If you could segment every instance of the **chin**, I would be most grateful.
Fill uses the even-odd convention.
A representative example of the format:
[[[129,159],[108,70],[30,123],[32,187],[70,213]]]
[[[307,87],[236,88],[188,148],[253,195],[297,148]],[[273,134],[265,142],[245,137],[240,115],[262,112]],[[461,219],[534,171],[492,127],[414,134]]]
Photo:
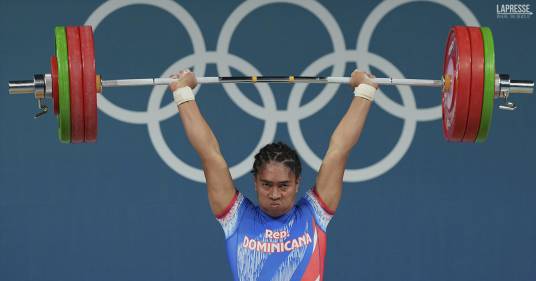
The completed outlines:
[[[281,216],[285,214],[284,212],[277,212],[274,211],[270,212],[265,212],[271,217],[276,218]]]
[[[272,217],[279,217],[285,214],[287,210],[286,210],[281,206],[275,206],[269,205],[262,208],[265,213]]]

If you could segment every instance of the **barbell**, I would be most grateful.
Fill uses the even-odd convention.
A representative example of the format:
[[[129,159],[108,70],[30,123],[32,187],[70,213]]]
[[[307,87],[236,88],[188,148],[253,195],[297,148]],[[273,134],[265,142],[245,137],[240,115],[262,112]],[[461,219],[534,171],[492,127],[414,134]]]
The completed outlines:
[[[443,134],[446,140],[454,142],[484,142],[488,136],[492,118],[494,98],[504,98],[506,102],[498,107],[504,110],[515,110],[516,105],[508,99],[511,94],[533,94],[534,82],[529,80],[511,80],[508,74],[496,74],[495,69],[495,55],[492,31],[487,27],[454,26],[450,29],[444,51],[443,75],[440,80],[383,78],[373,78],[374,82],[380,85],[401,85],[435,87],[441,88],[442,98],[442,120]],[[93,30],[91,26],[57,26],[55,30],[55,54],[50,59],[51,73],[43,74],[35,74],[33,80],[9,81],[9,95],[33,94],[38,104],[39,112],[34,115],[36,119],[49,111],[45,100],[52,99],[54,112],[58,120],[58,138],[63,143],[72,143],[95,142],[97,138],[97,94],[107,87],[145,86],[150,85],[168,85],[174,78],[157,78],[106,80],[96,73]],[[235,83],[349,83],[350,77],[275,76],[235,76],[233,77],[197,77],[198,84]]]

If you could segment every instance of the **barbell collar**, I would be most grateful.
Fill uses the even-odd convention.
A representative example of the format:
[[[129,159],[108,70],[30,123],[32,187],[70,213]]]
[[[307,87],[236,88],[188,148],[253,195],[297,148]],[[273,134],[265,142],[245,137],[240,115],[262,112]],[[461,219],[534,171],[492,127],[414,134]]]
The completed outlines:
[[[495,98],[503,98],[507,99],[510,94],[533,94],[534,88],[534,81],[528,80],[511,80],[509,74],[496,74],[495,91]]]
[[[9,81],[9,95],[28,94],[34,94],[36,99],[52,98],[52,79],[50,74],[35,74],[33,80],[25,80]]]
[[[533,94],[534,88],[534,81],[528,80],[510,80],[510,93],[521,94]]]
[[[9,94],[11,95],[26,94],[30,94],[34,93],[34,80],[17,80],[13,81],[9,81],[8,85],[9,89]]]

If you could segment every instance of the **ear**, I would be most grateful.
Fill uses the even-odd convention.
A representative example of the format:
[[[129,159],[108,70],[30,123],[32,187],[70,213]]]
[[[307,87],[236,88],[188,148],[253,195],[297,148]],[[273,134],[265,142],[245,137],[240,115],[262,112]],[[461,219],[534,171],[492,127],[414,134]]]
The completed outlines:
[[[257,184],[256,180],[256,176],[254,175],[253,174],[253,179],[255,191],[258,193]]]
[[[301,181],[301,177],[297,177],[299,178],[296,178],[296,193],[298,193],[299,189],[299,185]]]

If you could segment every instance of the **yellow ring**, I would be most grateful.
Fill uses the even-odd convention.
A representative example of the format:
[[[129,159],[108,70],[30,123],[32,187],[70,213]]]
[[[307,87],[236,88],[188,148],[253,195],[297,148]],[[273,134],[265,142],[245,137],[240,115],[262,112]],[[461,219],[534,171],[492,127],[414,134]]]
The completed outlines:
[[[257,76],[252,76],[251,79],[252,83],[256,83],[257,81]]]
[[[98,93],[102,93],[102,79],[101,75],[97,74],[96,77],[96,92]]]
[[[289,83],[294,83],[295,81],[295,77],[293,76],[289,76]]]
[[[443,87],[443,92],[447,92],[450,91],[451,83],[451,76],[447,74],[443,77],[444,82]]]

